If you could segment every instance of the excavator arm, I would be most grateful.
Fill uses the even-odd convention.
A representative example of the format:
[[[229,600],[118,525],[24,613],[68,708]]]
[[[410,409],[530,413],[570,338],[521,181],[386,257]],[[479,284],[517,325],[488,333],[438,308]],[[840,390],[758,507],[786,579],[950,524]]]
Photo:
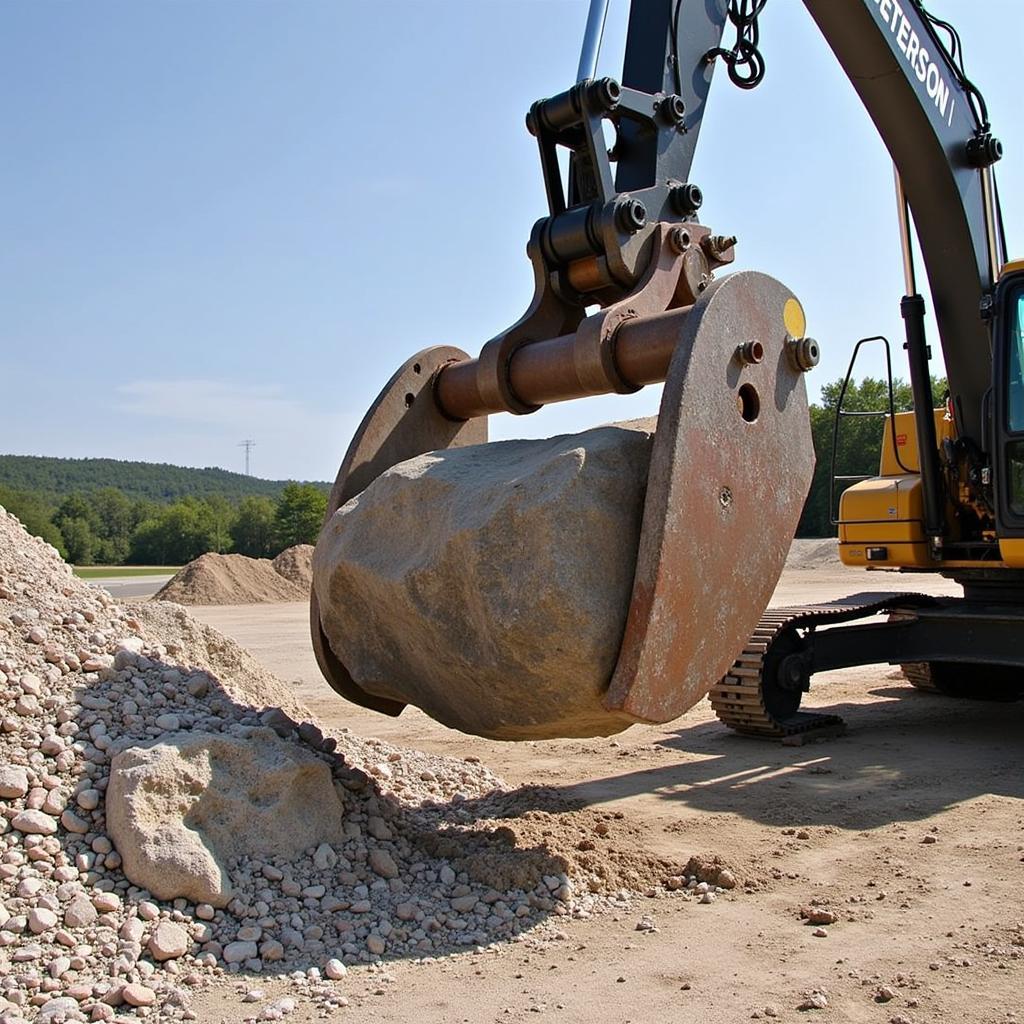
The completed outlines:
[[[622,81],[594,76],[607,0],[593,0],[576,84],[531,106],[526,126],[538,143],[549,212],[534,225],[527,249],[534,270],[535,294],[523,317],[484,345],[476,359],[449,345],[423,350],[404,363],[371,407],[350,444],[330,499],[323,539],[343,528],[331,518],[393,465],[425,452],[486,443],[489,414],[528,414],[548,403],[598,394],[634,392],[648,383],[665,382],[648,471],[635,573],[617,664],[586,727],[604,735],[636,722],[668,722],[694,705],[729,671],[744,681],[739,689],[718,684],[715,708],[755,731],[783,730],[770,711],[749,717],[759,697],[760,660],[729,669],[737,650],[786,648],[787,708],[812,669],[798,626],[758,623],[777,582],[809,488],[814,460],[803,375],[819,361],[797,296],[769,276],[751,271],[716,277],[734,259],[735,238],[697,222],[703,192],[691,178],[691,166],[714,69],[724,62],[733,83],[752,88],[764,74],[756,22],[766,0],[632,0]],[[935,441],[922,296],[917,294],[906,205],[914,212],[950,380],[958,435],[984,451],[993,364],[988,311],[1001,308],[993,291],[1003,256],[992,165],[1000,156],[980,97],[917,0],[805,0],[806,6],[853,83],[894,159],[900,188],[907,289],[903,302],[915,404],[925,525],[933,557],[942,558],[947,496]],[[325,630],[318,600],[332,600],[328,544],[320,543],[315,557],[310,629],[318,662],[331,687],[351,701],[394,715],[411,701],[427,710],[487,695],[452,694],[443,667],[425,678],[377,679],[350,673],[345,629]],[[488,735],[522,738],[556,733],[510,671],[498,721]],[[1012,622],[995,659],[1006,658],[1020,634]],[[877,601],[842,613],[841,621],[885,607]],[[404,637],[387,635],[382,641],[400,651]]]

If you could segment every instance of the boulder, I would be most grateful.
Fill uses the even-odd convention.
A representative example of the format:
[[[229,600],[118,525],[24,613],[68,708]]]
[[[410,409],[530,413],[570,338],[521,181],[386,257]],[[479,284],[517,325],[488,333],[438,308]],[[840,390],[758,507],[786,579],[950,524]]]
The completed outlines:
[[[166,901],[180,897],[224,908],[233,895],[225,864],[236,856],[299,858],[308,846],[343,841],[342,804],[334,788],[329,765],[303,748],[283,741],[270,729],[254,729],[249,738],[205,733],[175,733],[148,744],[129,748],[113,757],[106,799],[107,827],[123,860],[123,870],[130,881]]]
[[[542,440],[509,441],[434,452],[394,465],[333,515],[320,535],[313,559],[314,583],[325,637],[354,680],[367,692],[416,705],[446,725],[477,735],[512,740],[555,737],[608,735],[628,727],[630,720],[601,706],[620,648],[632,589],[655,420],[643,420]]]

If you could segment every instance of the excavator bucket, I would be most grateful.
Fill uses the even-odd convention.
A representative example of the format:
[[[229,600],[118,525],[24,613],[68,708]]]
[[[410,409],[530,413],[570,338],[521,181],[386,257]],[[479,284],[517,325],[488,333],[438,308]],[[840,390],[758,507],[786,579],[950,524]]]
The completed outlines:
[[[759,272],[740,272],[692,289],[684,245],[658,226],[646,277],[628,298],[580,321],[572,332],[553,337],[557,317],[539,301],[516,327],[489,344],[476,361],[454,347],[436,347],[420,352],[402,366],[367,413],[348,450],[330,498],[328,519],[389,467],[425,452],[487,442],[487,414],[503,410],[525,412],[546,402],[611,391],[629,391],[660,380],[665,381],[651,456],[634,580],[620,650],[603,699],[608,734],[635,722],[662,723],[676,718],[702,699],[727,671],[753,631],[778,581],[811,481],[814,461],[803,373],[817,362],[817,345],[806,336],[801,304],[783,284]],[[372,681],[353,678],[343,661],[344,639],[326,634],[320,615],[315,578],[311,604],[312,641],[320,667],[331,687],[354,703],[395,715],[406,705],[395,697],[395,687],[375,693]],[[515,694],[517,679],[507,678],[504,692]],[[552,736],[539,722],[537,735]],[[545,318],[544,331],[530,330]]]

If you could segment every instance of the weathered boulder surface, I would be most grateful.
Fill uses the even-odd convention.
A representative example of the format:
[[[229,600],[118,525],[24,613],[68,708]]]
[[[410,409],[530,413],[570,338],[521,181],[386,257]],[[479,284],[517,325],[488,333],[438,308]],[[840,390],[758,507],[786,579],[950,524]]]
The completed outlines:
[[[501,739],[607,735],[628,727],[630,720],[602,708],[602,699],[616,664],[631,595],[655,420],[642,420],[549,439],[500,442],[429,453],[394,466],[335,513],[322,532],[314,554],[314,581],[324,632],[333,650],[357,683],[369,692],[414,704],[442,723],[469,733]]]
[[[230,858],[242,855],[300,857],[306,848],[342,840],[342,804],[334,788],[329,766],[304,748],[282,741],[272,729],[260,728],[247,737],[200,733],[173,733],[151,744],[129,748],[113,757],[106,799],[107,828],[122,858],[124,871],[130,881],[165,901],[179,897],[224,908],[233,892],[226,866]]]

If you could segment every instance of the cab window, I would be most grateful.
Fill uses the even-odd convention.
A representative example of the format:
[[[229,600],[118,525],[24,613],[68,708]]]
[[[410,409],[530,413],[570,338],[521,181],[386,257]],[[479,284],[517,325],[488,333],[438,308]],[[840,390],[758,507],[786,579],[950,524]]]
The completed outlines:
[[[1009,306],[1008,327],[1010,331],[1007,388],[1007,427],[1010,434],[1024,433],[1024,288],[1020,288],[1011,299]],[[1017,439],[1011,439],[1007,445],[1008,494],[1010,508],[1015,515],[1024,515],[1024,437]]]

